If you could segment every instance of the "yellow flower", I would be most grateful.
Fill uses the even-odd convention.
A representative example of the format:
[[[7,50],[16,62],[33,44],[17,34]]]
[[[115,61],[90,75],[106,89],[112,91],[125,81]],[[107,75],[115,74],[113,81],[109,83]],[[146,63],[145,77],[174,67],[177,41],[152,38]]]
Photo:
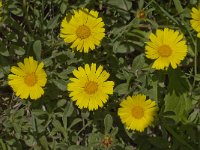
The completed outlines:
[[[191,14],[192,18],[190,21],[191,25],[194,30],[198,32],[197,37],[199,37],[200,39],[200,9],[197,9],[193,7],[192,10]]]
[[[75,48],[76,46],[77,51],[88,53],[89,49],[93,50],[95,49],[95,45],[98,46],[100,45],[100,41],[102,40],[105,35],[105,33],[104,22],[102,22],[102,18],[98,18],[98,12],[93,10],[89,11],[87,10],[89,9],[81,9],[77,11],[75,9],[74,11],[74,15],[70,16],[72,17],[70,19],[69,16],[66,16],[63,20],[61,24],[60,37],[63,38],[66,43],[73,43],[71,46],[71,48]]]
[[[146,100],[146,96],[144,95],[139,94],[131,97],[129,95],[126,99],[121,102],[120,106],[121,106],[118,110],[118,115],[120,116],[122,123],[124,123],[128,130],[129,129],[136,130],[142,132],[143,132],[145,128],[152,124],[154,117],[155,116],[158,109],[157,105],[156,105],[155,101],[149,100],[151,99]]]
[[[73,75],[77,78],[70,78],[71,83],[68,84],[67,89],[70,93],[69,96],[71,97],[72,101],[76,101],[76,104],[80,109],[87,108],[90,110],[95,110],[99,108],[97,107],[103,107],[103,103],[106,103],[108,99],[108,94],[113,94],[113,90],[114,82],[112,81],[105,81],[109,78],[110,74],[105,71],[102,66],[99,66],[96,70],[96,64],[92,62],[91,67],[87,64],[86,64],[84,68],[80,66],[76,71],[76,68],[73,72]]]
[[[12,88],[14,92],[15,92],[18,97],[19,95],[21,99],[26,99],[30,96],[31,99],[37,99],[41,97],[44,93],[44,90],[41,88],[44,87],[47,81],[47,76],[44,70],[43,69],[44,65],[42,62],[38,64],[39,63],[32,58],[34,57],[24,58],[24,63],[20,62],[18,64],[18,68],[17,66],[13,66],[11,69],[12,74],[9,74],[8,77],[9,80],[8,83]]]
[[[171,63],[172,68],[177,68],[177,65],[184,59],[187,54],[187,47],[186,42],[187,41],[183,40],[183,34],[181,34],[177,31],[172,30],[167,28],[163,29],[165,30],[161,30],[157,29],[156,31],[156,35],[152,33],[149,35],[150,41],[151,42],[146,42],[147,44],[145,47],[145,53],[147,58],[152,59],[156,59],[151,67],[159,70],[160,69],[167,69]]]

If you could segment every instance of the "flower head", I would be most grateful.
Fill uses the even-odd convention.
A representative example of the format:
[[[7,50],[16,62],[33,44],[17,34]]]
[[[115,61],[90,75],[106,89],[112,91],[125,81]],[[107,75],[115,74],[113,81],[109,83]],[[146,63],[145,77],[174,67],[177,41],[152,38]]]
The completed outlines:
[[[183,60],[187,54],[187,49],[186,42],[187,41],[183,40],[183,34],[181,34],[177,31],[172,30],[167,28],[163,29],[165,30],[156,30],[156,34],[151,33],[149,36],[150,40],[150,42],[146,42],[147,44],[145,47],[145,53],[147,58],[151,59],[155,59],[152,68],[158,69],[167,69],[171,63],[172,68],[177,68],[177,65],[180,64],[181,60]]]
[[[143,132],[145,128],[149,126],[153,121],[155,116],[158,109],[157,105],[156,105],[155,101],[149,100],[151,99],[146,100],[146,96],[144,95],[139,95],[141,94],[130,97],[129,95],[125,100],[123,100],[120,105],[122,107],[118,109],[118,115],[120,116],[122,123],[124,123],[126,125],[127,129],[137,130],[138,131]]]
[[[90,110],[95,110],[99,108],[97,107],[103,107],[103,103],[106,103],[108,99],[108,94],[113,94],[113,90],[114,82],[112,81],[106,81],[109,77],[109,72],[108,74],[105,70],[104,71],[102,66],[99,66],[96,70],[96,64],[92,63],[90,67],[87,63],[84,68],[80,66],[76,71],[76,68],[73,72],[73,76],[74,74],[75,78],[70,78],[71,83],[68,84],[67,89],[70,93],[69,96],[71,97],[72,101],[76,101],[76,104],[80,109],[87,108]]]
[[[109,148],[113,145],[114,141],[114,140],[111,136],[107,135],[103,136],[101,143],[101,144],[103,147],[104,148]]]
[[[66,43],[73,43],[71,46],[71,48],[76,48],[77,50],[78,51],[88,53],[89,50],[94,50],[95,48],[95,44],[96,46],[100,45],[100,41],[102,40],[105,35],[104,22],[103,24],[102,18],[98,17],[98,12],[93,10],[89,11],[88,9],[82,9],[78,10],[74,10],[74,16],[73,14],[69,20],[69,17],[67,15],[63,20],[61,24],[60,37],[63,38]]]
[[[41,88],[44,87],[47,81],[47,76],[44,70],[43,69],[44,65],[42,62],[38,64],[39,63],[32,58],[34,57],[24,58],[24,63],[20,62],[18,64],[18,68],[17,66],[13,66],[11,69],[12,74],[9,74],[8,77],[9,80],[8,83],[12,88],[18,97],[19,95],[21,99],[26,99],[30,96],[31,99],[37,99],[41,97],[44,93],[44,90]]]
[[[137,18],[142,20],[143,19],[147,18],[146,17],[146,12],[142,9],[138,10],[137,9],[136,16]]]
[[[194,30],[198,32],[197,37],[199,37],[200,39],[200,9],[197,9],[193,7],[192,10],[191,15],[192,19],[190,21],[191,25]]]

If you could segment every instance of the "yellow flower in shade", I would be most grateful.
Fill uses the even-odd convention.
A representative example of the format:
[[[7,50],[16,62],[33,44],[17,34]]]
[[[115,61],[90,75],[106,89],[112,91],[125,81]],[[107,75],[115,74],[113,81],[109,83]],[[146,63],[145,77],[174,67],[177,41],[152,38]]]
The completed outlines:
[[[192,10],[191,15],[192,19],[190,21],[191,25],[194,30],[198,32],[197,37],[199,37],[200,39],[200,9],[197,9],[193,7]]]
[[[102,40],[105,35],[104,31],[105,33],[104,23],[100,17],[98,19],[98,12],[93,10],[89,11],[88,9],[82,9],[78,10],[74,10],[74,15],[70,16],[72,17],[70,19],[69,16],[66,16],[63,20],[61,24],[60,37],[63,38],[66,43],[72,43],[71,48],[76,48],[77,50],[78,51],[88,53],[89,50],[93,50],[95,49],[95,45],[98,46],[100,45],[100,41]]]
[[[103,107],[103,103],[106,103],[108,99],[108,94],[113,94],[113,90],[114,82],[112,81],[105,81],[109,78],[110,74],[105,71],[102,66],[99,66],[96,70],[96,64],[92,63],[90,67],[87,63],[83,69],[83,67],[79,67],[79,68],[74,70],[72,74],[76,77],[75,78],[71,78],[68,80],[72,81],[68,84],[67,89],[70,93],[69,96],[71,97],[72,101],[76,101],[76,104],[80,109],[87,108],[91,111],[91,110],[95,110],[99,107]]]
[[[139,95],[141,94],[133,96],[128,96],[126,99],[121,102],[120,106],[121,106],[118,110],[118,115],[120,116],[122,123],[124,123],[127,129],[136,130],[142,132],[143,132],[145,128],[152,124],[154,117],[155,116],[158,109],[157,105],[156,105],[155,101],[149,100],[151,99],[146,100],[146,96],[144,95]]]
[[[44,65],[42,62],[38,64],[39,63],[32,58],[34,57],[24,58],[24,63],[20,62],[18,64],[18,68],[17,66],[13,66],[11,69],[12,74],[9,74],[8,77],[9,80],[8,83],[16,94],[18,96],[22,99],[26,99],[30,96],[31,99],[37,99],[41,97],[44,93],[44,90],[41,88],[44,87],[47,81],[47,76],[44,70],[43,69]]]

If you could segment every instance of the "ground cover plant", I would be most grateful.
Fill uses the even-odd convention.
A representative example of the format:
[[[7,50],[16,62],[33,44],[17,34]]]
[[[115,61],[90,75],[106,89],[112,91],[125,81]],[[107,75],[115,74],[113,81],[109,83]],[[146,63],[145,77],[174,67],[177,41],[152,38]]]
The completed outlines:
[[[200,61],[198,54],[200,49],[200,3],[196,0],[94,0],[46,0],[3,0],[0,4],[0,149],[7,150],[23,150],[27,149],[40,150],[47,149],[64,150],[101,150],[105,149],[122,150],[152,150],[166,149],[179,150],[200,150],[200,69],[199,65]]]

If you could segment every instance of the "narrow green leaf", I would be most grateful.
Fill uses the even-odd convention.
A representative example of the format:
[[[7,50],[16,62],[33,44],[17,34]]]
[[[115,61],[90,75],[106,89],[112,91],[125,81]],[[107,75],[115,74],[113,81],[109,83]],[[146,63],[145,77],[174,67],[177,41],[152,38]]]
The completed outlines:
[[[3,150],[7,150],[6,145],[3,141],[4,140],[0,139],[0,148]]]
[[[45,136],[43,134],[43,136],[39,138],[39,140],[43,148],[47,150],[48,148],[49,150],[48,146],[48,142]]]
[[[183,13],[183,8],[180,1],[178,0],[173,0],[175,6],[182,19],[183,19],[184,15],[185,14],[181,14]]]
[[[60,99],[62,100],[58,100],[57,105],[57,107],[61,107],[66,104],[66,100],[64,99]]]
[[[164,126],[171,135],[178,141],[182,144],[185,145],[188,149],[189,150],[195,150],[192,148],[193,147],[189,145],[181,136],[182,135],[178,135],[173,129],[166,125],[164,125]]]
[[[79,118],[75,118],[77,119],[74,119],[69,127],[70,130],[73,126],[74,126],[82,121],[83,120]]]
[[[41,57],[42,45],[40,40],[36,40],[33,44],[33,50],[35,54],[37,60],[41,60]]]
[[[49,21],[47,25],[47,29],[54,29],[58,24],[58,20],[60,16],[61,15],[58,15],[56,16]]]
[[[110,131],[113,125],[113,119],[111,115],[109,114],[107,114],[104,119],[105,135],[106,133],[107,135]]]
[[[173,21],[174,23],[179,24],[177,20],[172,16],[162,7],[155,1],[152,2],[163,12],[161,13],[163,13]]]
[[[67,119],[68,116],[69,118],[72,114],[74,110],[73,104],[70,100],[67,104],[67,106],[65,108],[64,113],[62,118],[63,124],[65,129],[67,129],[67,124],[68,126],[67,122],[68,124]]]
[[[67,8],[67,6],[66,2],[62,2],[60,9],[61,13],[64,14]]]

